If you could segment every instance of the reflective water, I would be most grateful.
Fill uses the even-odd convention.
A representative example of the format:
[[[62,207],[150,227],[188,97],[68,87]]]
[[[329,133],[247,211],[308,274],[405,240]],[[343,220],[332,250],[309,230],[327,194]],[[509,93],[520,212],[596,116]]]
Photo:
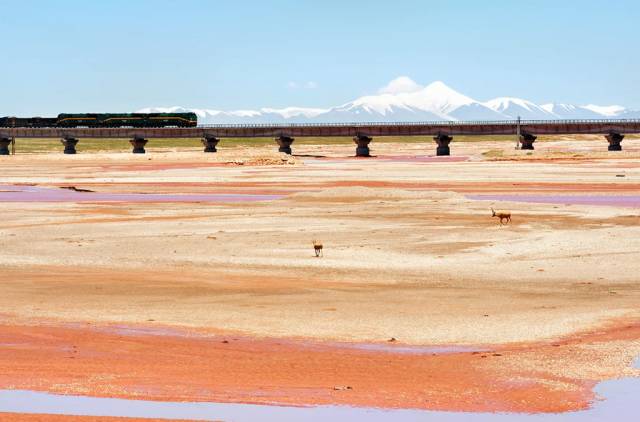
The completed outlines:
[[[221,202],[226,203],[233,202],[262,201],[280,199],[283,195],[228,194],[163,194],[82,192],[66,189],[18,185],[0,185],[0,202],[128,202],[132,203],[149,202]]]
[[[639,420],[640,410],[640,378],[627,378],[618,380],[603,382],[596,387],[596,392],[600,397],[589,410],[556,414],[475,413],[412,410],[389,410],[340,406],[294,407],[240,404],[163,402],[57,395],[30,391],[10,390],[0,390],[0,412],[29,413],[98,416],[133,417],[165,419],[208,420],[220,420],[242,422],[277,421],[283,422],[352,421],[436,422],[486,421],[499,422],[515,421],[532,422],[569,422],[602,421],[635,422]]]
[[[504,194],[505,195],[468,195],[467,198],[475,200],[509,201],[514,202],[544,203],[555,204],[597,205],[608,206],[633,207],[640,207],[640,195],[556,195],[552,194],[546,195],[538,195],[524,194],[520,195]]]

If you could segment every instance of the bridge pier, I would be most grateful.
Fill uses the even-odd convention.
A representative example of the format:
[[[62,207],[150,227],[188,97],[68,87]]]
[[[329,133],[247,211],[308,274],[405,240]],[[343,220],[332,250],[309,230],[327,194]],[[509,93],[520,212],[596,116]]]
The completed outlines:
[[[537,136],[530,134],[526,133],[521,135],[519,140],[521,144],[521,149],[524,150],[534,150],[534,148],[533,143],[537,140]]]
[[[130,143],[133,147],[132,153],[137,154],[142,154],[146,153],[145,146],[147,144],[148,140],[140,137],[137,137],[132,140],[130,140]]]
[[[12,140],[11,138],[0,138],[0,155],[10,155],[9,145],[11,144]]]
[[[624,135],[617,133],[613,132],[611,133],[605,137],[609,143],[608,150],[609,151],[622,151],[621,143],[624,138]]]
[[[76,146],[79,141],[78,139],[74,138],[64,138],[60,141],[64,146],[64,154],[76,154]]]
[[[453,138],[451,136],[443,134],[439,134],[433,138],[437,145],[437,156],[450,156],[450,149],[449,145]]]
[[[290,155],[292,154],[291,144],[294,142],[294,138],[287,136],[281,136],[275,139],[279,146],[279,152],[282,152],[287,154]]]
[[[353,139],[357,146],[356,149],[356,157],[370,157],[370,150],[369,145],[373,138],[365,135],[357,135]]]
[[[204,152],[208,153],[209,152],[214,153],[212,152],[217,152],[217,151],[216,147],[220,140],[218,138],[212,137],[206,137],[202,139],[202,143],[204,146]]]

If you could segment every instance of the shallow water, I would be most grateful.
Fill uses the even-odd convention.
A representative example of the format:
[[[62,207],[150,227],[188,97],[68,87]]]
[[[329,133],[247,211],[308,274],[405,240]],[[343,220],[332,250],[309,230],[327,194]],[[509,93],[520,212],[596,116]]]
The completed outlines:
[[[365,421],[369,422],[384,421],[404,422],[425,421],[451,422],[472,421],[490,421],[503,422],[512,421],[535,422],[611,421],[624,422],[637,421],[640,413],[640,378],[626,378],[618,380],[603,382],[596,387],[596,392],[602,399],[596,401],[591,409],[583,411],[553,414],[475,413],[410,410],[389,410],[340,406],[298,407],[216,403],[163,402],[57,395],[39,392],[16,390],[0,390],[0,412],[101,416],[130,417],[168,419],[246,421],[278,421],[283,422],[304,421],[308,422],[333,420],[334,421]]]
[[[508,201],[513,202],[546,203],[552,204],[585,205],[617,206],[624,207],[640,207],[640,195],[556,195],[552,194],[548,195],[529,195],[531,194],[516,195],[508,194],[504,195],[468,195],[467,198],[474,200]]]
[[[264,201],[280,199],[283,195],[228,194],[158,194],[79,192],[67,189],[17,185],[0,185],[0,202],[126,202],[133,203],[156,202],[209,202],[228,203],[254,201]]]

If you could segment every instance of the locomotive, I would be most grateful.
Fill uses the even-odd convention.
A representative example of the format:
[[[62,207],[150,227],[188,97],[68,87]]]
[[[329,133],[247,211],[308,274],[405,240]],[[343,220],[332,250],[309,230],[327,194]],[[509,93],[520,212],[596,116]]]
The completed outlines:
[[[194,113],[93,113],[71,114],[62,113],[56,118],[33,117],[29,118],[11,117],[0,117],[0,127],[45,128],[54,128],[58,127],[65,128],[87,127],[92,128],[115,128],[122,127],[145,128],[172,127],[193,127],[197,126],[197,115]]]

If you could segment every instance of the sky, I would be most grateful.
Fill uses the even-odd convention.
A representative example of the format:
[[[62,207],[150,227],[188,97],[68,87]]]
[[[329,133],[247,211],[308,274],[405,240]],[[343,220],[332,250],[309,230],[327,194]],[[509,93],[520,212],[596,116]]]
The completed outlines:
[[[578,104],[621,105],[640,110],[640,30],[640,0],[595,1],[583,0],[446,0],[378,0],[233,0],[135,0],[83,1],[69,0],[0,0],[0,37],[2,41],[0,75],[0,115],[43,116],[67,112],[125,112],[153,106],[178,106],[226,110],[295,106],[324,108],[342,104],[363,95],[374,94],[398,76],[407,76],[423,85],[438,80],[475,99],[486,100],[499,96],[515,96],[543,104],[550,101]]]

